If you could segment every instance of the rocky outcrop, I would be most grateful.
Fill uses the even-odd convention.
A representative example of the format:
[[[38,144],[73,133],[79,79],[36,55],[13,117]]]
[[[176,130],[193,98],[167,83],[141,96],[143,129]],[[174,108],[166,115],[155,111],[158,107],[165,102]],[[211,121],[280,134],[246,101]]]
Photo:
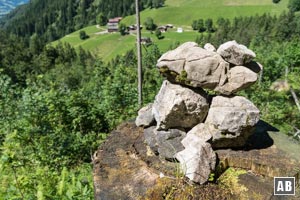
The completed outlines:
[[[153,104],[151,103],[146,106],[142,108],[138,111],[138,115],[135,122],[137,126],[140,126],[147,127],[151,125],[155,122],[154,117],[152,112],[152,108]]]
[[[98,151],[93,155],[95,199],[163,199],[167,196],[176,199],[251,199],[254,193],[260,199],[276,199],[273,195],[273,176],[294,176],[299,184],[300,170],[299,144],[293,144],[286,135],[270,132],[276,130],[269,125],[259,120],[259,111],[253,103],[244,97],[234,95],[237,91],[247,88],[257,80],[257,74],[263,69],[260,64],[252,60],[256,55],[245,47],[234,42],[224,43],[216,52],[203,49],[193,42],[182,44],[176,49],[165,54],[158,60],[158,66],[161,72],[168,75],[153,103],[141,109],[135,122],[122,124],[117,130],[112,132]],[[242,193],[232,194],[235,188],[227,187],[230,191],[225,192],[218,184],[207,183],[210,177],[219,183],[235,175],[230,174],[229,167],[234,167],[252,171],[234,177],[234,185],[243,189]],[[300,199],[299,191],[297,189],[295,199]],[[192,182],[198,183],[191,186]]]
[[[182,144],[181,145],[181,140],[185,138],[186,134],[185,132],[177,129],[170,129],[167,131],[158,131],[155,126],[153,126],[146,129],[145,128],[144,134],[145,140],[154,153],[159,155],[163,158],[167,159],[168,160],[174,161],[175,155],[178,152],[183,150],[184,148]]]
[[[217,48],[217,53],[221,55],[226,61],[234,65],[243,65],[250,62],[251,61],[256,57],[256,54],[245,46],[237,43],[236,41],[229,41],[219,46],[218,50]]]
[[[179,85],[170,83],[169,81],[165,80],[163,83],[161,88],[155,99],[152,110],[155,119],[157,123],[157,130],[167,130],[170,128],[179,128],[177,127],[186,128],[191,128],[197,124],[203,121],[207,114],[209,106],[206,93],[202,90],[193,90],[189,88]]]
[[[226,80],[225,73],[226,69],[229,70],[229,64],[224,61],[221,56],[214,52],[208,51],[204,49],[199,47],[196,43],[192,42],[187,42],[177,48],[162,55],[158,61],[157,66],[162,73],[167,76],[169,80],[173,82],[177,82],[195,87],[200,87],[204,88],[211,89],[215,88],[218,84],[222,85]]]
[[[192,145],[186,144],[185,149],[177,153],[176,156],[180,163],[182,172],[191,180],[198,183],[202,184],[206,182],[207,182],[211,172],[215,169],[216,161],[216,155],[212,148],[210,144],[200,140],[198,140],[196,145]]]
[[[175,173],[178,171],[178,163],[164,161],[158,156],[152,153],[149,149],[144,137],[144,128],[135,126],[133,122],[127,122],[120,125],[116,130],[109,134],[107,139],[96,152],[93,157],[93,175],[95,194],[95,200],[112,200],[116,199],[123,200],[150,199],[164,199],[166,192],[171,198],[175,199],[173,187],[176,189],[177,194],[187,192],[192,188],[194,189],[189,194],[193,194],[193,199],[243,199],[238,196],[230,196],[230,191],[224,194],[224,190],[220,190],[219,185],[210,183],[202,185],[196,184],[192,186],[188,184],[180,185],[180,183],[185,183],[184,177]],[[244,174],[237,179],[239,183],[248,189],[243,194],[249,195],[249,199],[253,198],[254,194],[258,194],[262,197],[257,199],[277,199],[273,195],[273,177],[287,177],[296,176],[296,182],[300,181],[300,174],[299,170],[300,162],[300,145],[291,141],[289,137],[276,131],[259,122],[256,126],[256,132],[251,137],[245,146],[245,150],[222,149],[214,151],[218,156],[219,173],[225,172],[228,167],[235,167],[247,170],[250,173]],[[287,199],[300,199],[300,190],[297,188],[295,196],[291,196]]]
[[[256,82],[257,78],[258,68],[251,59],[255,58],[255,54],[245,46],[237,44],[235,41],[230,41],[220,46],[217,52],[215,52],[214,47],[210,44],[206,44],[205,49],[201,48],[195,42],[187,42],[177,48],[162,55],[158,61],[157,66],[162,74],[163,74],[172,82],[178,83],[183,85],[213,90],[222,94],[229,95],[237,92],[248,87]]]
[[[257,73],[261,72],[262,66],[254,61],[255,54],[245,46],[239,44],[234,41],[230,41],[220,46],[216,53],[214,47],[210,44],[206,44],[204,49],[200,47],[194,42],[188,42],[183,44],[177,48],[162,55],[157,64],[160,72],[166,76],[168,80],[164,81],[158,93],[152,106],[152,113],[156,123],[156,127],[150,127],[144,130],[145,140],[155,154],[170,161],[174,160],[174,156],[180,163],[182,172],[192,181],[202,184],[207,181],[211,172],[215,169],[216,159],[214,150],[232,148],[243,148],[253,133],[254,128],[259,119],[259,111],[252,102],[241,96],[234,96],[235,93],[250,86],[256,82],[258,78]],[[204,89],[213,91],[220,95],[209,96]],[[137,121],[145,115],[144,107],[139,113]]]
[[[210,43],[206,43],[203,48],[208,51],[215,52],[216,52],[216,48],[211,44]]]
[[[255,105],[244,97],[239,96],[229,97],[217,96],[213,98],[205,124],[212,125],[214,128],[214,130],[211,129],[210,133],[212,134],[212,146],[215,148],[227,148],[240,147],[244,146],[247,140],[252,133],[255,125],[259,120],[259,111]]]
[[[228,94],[228,95],[249,87],[250,86],[256,82],[258,77],[257,73],[246,67],[242,66],[235,66],[230,69],[227,76],[228,80],[225,84],[222,85],[215,88],[215,91],[217,91],[221,93],[222,94]]]
[[[211,171],[215,170],[216,160],[216,155],[211,146],[207,141],[210,140],[210,137],[199,137],[195,131],[194,127],[189,133],[182,141],[182,143],[185,149],[177,153],[176,157],[179,161],[181,165],[181,169],[188,178],[193,181],[201,184],[205,183],[208,179],[210,175]]]

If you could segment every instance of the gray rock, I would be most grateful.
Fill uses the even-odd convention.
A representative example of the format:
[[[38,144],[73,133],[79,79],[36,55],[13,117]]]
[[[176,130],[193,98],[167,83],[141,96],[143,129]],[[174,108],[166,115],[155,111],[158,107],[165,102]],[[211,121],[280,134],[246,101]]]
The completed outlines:
[[[250,50],[246,47],[237,43],[234,41],[230,41],[220,46],[217,53],[213,51],[214,47],[209,43],[205,45],[206,49],[200,48],[195,42],[188,42],[183,44],[177,48],[162,55],[158,61],[157,66],[161,72],[166,76],[169,81],[178,83],[198,88],[210,89],[218,92],[222,94],[229,95],[246,88],[253,84],[257,81],[257,73],[263,68],[260,64],[251,60],[255,57],[255,53]],[[229,62],[237,66],[231,68]]]
[[[216,52],[216,48],[211,44],[210,43],[207,43],[204,45],[204,49],[208,50],[206,51]]]
[[[237,65],[242,66],[251,61],[252,61],[252,59],[256,57],[256,54],[251,50],[246,47],[246,46],[239,44],[235,41],[229,41],[219,46],[217,53],[221,55],[224,59],[226,61],[234,65]]]
[[[140,126],[147,127],[153,124],[154,122],[154,117],[152,113],[152,106],[153,104],[151,103],[146,106],[142,108],[138,111],[138,115],[135,121],[136,126]]]
[[[244,97],[238,96],[230,97],[217,96],[213,98],[205,123],[206,124],[214,127],[214,129],[210,129],[213,138],[212,143],[213,148],[221,148],[240,147],[244,146],[246,141],[253,132],[253,128],[259,119],[259,111],[255,105]]]
[[[171,83],[166,80],[163,83],[161,88],[155,99],[152,110],[154,116],[157,123],[157,130],[167,130],[171,128],[181,127],[182,128],[191,128],[197,124],[202,122],[205,118],[207,114],[209,108],[209,104],[207,100],[207,94],[202,90],[193,90],[183,86]]]
[[[200,123],[192,128],[187,134],[187,136],[180,142],[185,146],[191,145],[196,146],[200,143],[207,142],[211,140],[213,134],[211,130],[212,128],[214,131],[214,128],[206,124],[202,123]]]
[[[168,67],[168,69],[175,72],[179,74],[184,70],[184,67],[186,60],[187,57],[192,57],[196,55],[191,55],[191,54],[193,51],[193,49],[197,49],[199,48],[197,43],[193,42],[186,42],[178,47],[174,50],[164,53],[158,61],[157,66],[159,68],[164,67]],[[189,49],[192,51],[187,51]]]
[[[156,126],[152,126],[150,127],[149,127],[145,129],[144,130],[144,135],[145,141],[153,152],[156,154],[158,154],[158,148],[157,139],[156,130]]]
[[[208,89],[214,89],[218,85],[224,84],[227,78],[226,73],[229,69],[229,63],[225,62],[220,55],[214,52],[208,51],[204,49],[199,47],[196,43],[192,42],[188,42],[183,44],[174,50],[168,52],[162,55],[158,61],[157,66],[162,73],[171,81],[195,87],[200,87]]]
[[[176,129],[170,129],[167,131],[157,131],[157,138],[158,152],[161,157],[163,157],[168,160],[174,160],[175,156],[175,154],[184,149],[183,145],[181,143],[182,139],[186,136],[186,133],[183,131]]]
[[[213,89],[219,85],[222,85],[226,82],[227,78],[227,74],[226,73],[229,69],[229,63],[225,62],[218,54],[211,52],[210,52],[203,49],[197,53],[200,53],[198,54],[204,56],[198,59],[192,60],[191,60],[185,63],[185,65],[184,69],[186,73],[187,74],[185,83],[194,87],[199,87],[207,89]]]
[[[144,133],[145,141],[151,149],[155,154],[159,154],[162,157],[168,160],[172,160],[175,158],[175,154],[180,151],[184,149],[183,145],[181,143],[182,139],[186,136],[186,132],[176,129],[170,129],[167,131],[157,131],[155,126],[152,126],[144,130]]]
[[[215,90],[216,91],[220,92],[222,94],[230,95],[243,89],[247,88],[252,85],[256,82],[258,77],[256,73],[250,69],[246,67],[242,66],[235,66],[230,69],[228,73],[228,83],[227,81],[224,85],[216,87]]]
[[[181,170],[185,175],[187,177],[191,180],[198,183],[203,184],[208,181],[211,172],[215,169],[216,161],[216,155],[211,146],[209,143],[199,140],[197,146],[192,143],[187,145],[184,150],[177,153],[176,156],[177,159],[180,163]]]

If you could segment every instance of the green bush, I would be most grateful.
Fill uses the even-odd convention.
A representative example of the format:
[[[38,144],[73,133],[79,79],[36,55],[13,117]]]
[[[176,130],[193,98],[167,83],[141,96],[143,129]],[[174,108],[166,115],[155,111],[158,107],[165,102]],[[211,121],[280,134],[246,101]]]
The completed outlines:
[[[89,37],[86,33],[86,32],[82,30],[82,31],[79,32],[79,36],[81,40],[84,40],[89,38]]]

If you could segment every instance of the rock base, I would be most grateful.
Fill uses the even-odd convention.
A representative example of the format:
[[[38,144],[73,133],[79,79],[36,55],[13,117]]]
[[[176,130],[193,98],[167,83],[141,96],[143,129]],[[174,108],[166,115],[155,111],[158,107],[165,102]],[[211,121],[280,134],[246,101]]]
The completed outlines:
[[[178,172],[178,163],[170,162],[163,160],[158,156],[154,155],[148,146],[144,143],[144,132],[143,128],[138,128],[133,122],[121,124],[117,130],[112,132],[100,149],[95,153],[93,161],[94,168],[93,172],[95,193],[95,200],[112,200],[116,199],[120,200],[153,199],[164,199],[163,194],[173,187],[177,188],[176,193],[177,197],[183,197],[181,195],[185,195],[184,197],[189,197],[189,192],[194,194],[193,199],[240,199],[221,188],[216,184],[209,183],[205,185],[199,185],[197,184],[190,186],[187,179]],[[299,188],[296,189],[296,196],[287,197],[289,198],[273,196],[273,183],[272,181],[274,176],[295,176],[299,182],[300,168],[300,148],[299,144],[295,144],[286,136],[280,133],[270,132],[266,124],[260,122],[255,134],[248,142],[244,149],[234,150],[217,150],[216,152],[220,160],[219,165],[223,163],[223,171],[230,167],[236,167],[248,170],[249,173],[241,175],[238,182],[248,188],[247,194],[250,200],[253,194],[257,194],[261,195],[262,199],[300,199]],[[163,173],[166,178],[160,178]],[[181,191],[180,188],[186,188]]]

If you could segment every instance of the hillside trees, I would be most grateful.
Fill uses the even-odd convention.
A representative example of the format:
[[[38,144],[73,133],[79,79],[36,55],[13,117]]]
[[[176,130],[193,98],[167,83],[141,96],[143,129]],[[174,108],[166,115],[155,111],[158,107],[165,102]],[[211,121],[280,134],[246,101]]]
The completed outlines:
[[[126,35],[127,33],[127,27],[124,23],[120,23],[118,27],[118,30],[122,36]]]
[[[134,13],[135,11],[134,2],[129,0],[100,1],[96,0],[37,0],[35,1],[31,1],[31,3],[23,6],[16,12],[12,13],[2,20],[1,26],[11,33],[24,37],[28,39],[34,34],[36,34],[46,42],[55,40],[69,33],[88,25],[99,23],[101,25],[105,25],[108,18],[117,17],[123,17]],[[151,8],[157,8],[163,6],[165,0],[140,0],[140,9]]]
[[[79,34],[79,36],[81,40],[85,40],[86,39],[90,37],[85,33],[87,32],[84,31],[80,31]]]
[[[137,97],[136,53],[132,51],[127,52],[124,56],[115,58],[110,64],[105,64],[100,60],[95,58],[81,47],[77,53],[69,44],[59,43],[56,47],[50,46],[43,47],[40,52],[34,50],[34,44],[30,48],[25,46],[19,39],[0,32],[0,38],[7,38],[0,41],[1,50],[0,87],[0,146],[0,199],[79,199],[93,199],[93,189],[91,173],[91,155],[106,137],[107,133],[123,120],[131,119],[136,115],[137,107]],[[162,81],[160,76],[155,66],[156,61],[161,55],[156,45],[151,45],[144,56],[144,95],[145,103],[152,101]],[[14,70],[20,70],[21,76]],[[22,56],[28,53],[28,57]]]
[[[206,31],[209,33],[211,33],[215,31],[215,28],[214,28],[212,19],[209,18],[204,21],[203,19],[193,20],[192,25],[193,30],[197,30],[198,32],[202,33]]]
[[[202,19],[197,19],[199,20],[195,20],[192,22],[192,26],[193,30],[196,30],[200,32],[200,33],[205,32],[206,29],[204,25],[204,20]]]
[[[153,18],[149,17],[147,17],[145,22],[144,23],[146,30],[153,31],[157,28],[157,26],[154,22]]]
[[[147,8],[148,7],[153,8],[158,8],[163,6],[165,1],[166,0],[147,0],[145,4]]]
[[[288,8],[289,8],[291,12],[293,12],[300,11],[300,1],[298,0],[289,0]]]
[[[101,26],[103,26],[107,24],[108,19],[107,18],[103,13],[99,13],[96,17],[96,23],[100,25]]]

